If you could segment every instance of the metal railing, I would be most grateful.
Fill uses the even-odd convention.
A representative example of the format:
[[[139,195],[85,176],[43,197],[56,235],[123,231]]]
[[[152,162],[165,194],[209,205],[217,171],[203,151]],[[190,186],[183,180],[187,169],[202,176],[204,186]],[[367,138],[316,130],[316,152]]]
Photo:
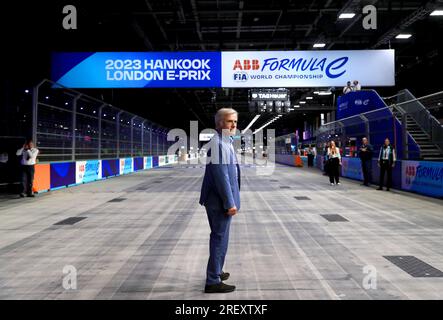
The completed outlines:
[[[393,104],[392,107],[401,114],[402,119],[406,119],[407,116],[411,117],[417,124],[429,137],[429,142],[439,147],[440,150],[443,154],[443,126],[440,120],[435,117],[432,113],[439,114],[442,119],[443,117],[440,112],[442,110],[443,102],[443,91],[418,98],[415,98],[407,89],[400,91],[397,97],[397,103]]]
[[[357,144],[360,144],[363,137],[367,137],[374,149],[374,157],[384,142],[385,138],[389,138],[393,144],[403,150],[404,146],[403,141],[398,135],[398,129],[397,122],[389,107],[385,107],[328,123],[322,126],[317,130],[316,134],[317,142],[316,140],[317,150],[322,150],[327,142],[334,140],[337,146],[344,150],[345,147],[351,147],[351,139],[356,139]],[[419,156],[418,152],[412,148],[408,148],[409,152],[408,157],[415,158]]]
[[[44,80],[33,89],[33,126],[32,137],[40,151],[39,157],[40,161],[55,161],[114,158],[166,154],[168,148],[173,142],[167,142],[167,129],[153,122],[92,97],[74,90],[63,87],[49,80]]]

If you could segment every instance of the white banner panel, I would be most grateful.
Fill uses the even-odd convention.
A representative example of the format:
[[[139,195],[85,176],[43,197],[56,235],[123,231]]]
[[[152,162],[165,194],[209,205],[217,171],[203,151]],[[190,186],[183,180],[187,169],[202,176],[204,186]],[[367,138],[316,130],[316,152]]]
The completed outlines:
[[[222,52],[222,87],[341,87],[345,86],[347,81],[358,80],[362,87],[369,86],[395,86],[395,67],[394,50],[358,50],[336,51],[313,51],[248,51]]]

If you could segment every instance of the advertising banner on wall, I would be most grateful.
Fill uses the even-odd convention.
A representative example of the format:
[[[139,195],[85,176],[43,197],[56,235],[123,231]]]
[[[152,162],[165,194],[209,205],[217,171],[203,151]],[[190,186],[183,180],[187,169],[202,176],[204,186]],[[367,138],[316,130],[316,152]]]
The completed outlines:
[[[168,164],[169,163],[171,164],[176,163],[176,155],[169,155],[167,156],[168,160]]]
[[[143,170],[144,168],[144,158],[142,157],[135,157],[134,160],[134,171]]]
[[[69,88],[136,88],[159,87],[270,87],[343,87],[347,81],[358,80],[362,86],[395,86],[394,50],[359,50],[337,51],[330,50],[294,51],[251,51],[219,52],[79,52],[61,52],[52,54],[51,80]]]
[[[76,161],[76,183],[78,184],[90,182],[102,179],[102,169],[101,160],[90,160],[86,161]]]
[[[147,156],[149,157],[144,157],[144,169],[149,169],[153,167],[152,158],[151,156]]]
[[[165,158],[167,157],[163,156],[159,156],[158,159],[159,157],[159,166],[163,166],[166,164],[166,160]]]
[[[159,165],[159,156],[153,156],[152,159],[152,164],[153,168],[158,167]]]
[[[50,163],[50,185],[51,189],[68,186],[76,183],[76,166],[75,162],[62,162],[58,163]]]
[[[361,164],[361,160],[358,158],[356,158],[342,157],[342,163],[341,170],[342,176],[353,179],[359,180],[363,180],[363,174]]]
[[[421,161],[402,161],[402,189],[412,191],[423,194],[438,197],[443,197],[443,163],[439,162]]]
[[[52,62],[51,77],[53,81],[70,88],[136,88],[159,87],[221,87],[221,52],[92,52],[86,53],[72,52],[52,53]]]
[[[50,188],[50,164],[36,164],[35,167],[33,190],[35,192],[39,192],[48,191]]]
[[[131,173],[134,171],[133,166],[133,158],[120,158],[120,170],[119,174],[121,175]]]
[[[119,166],[120,164],[119,159],[109,159],[105,160],[101,160],[102,164],[102,176],[103,178],[118,175],[120,171]]]

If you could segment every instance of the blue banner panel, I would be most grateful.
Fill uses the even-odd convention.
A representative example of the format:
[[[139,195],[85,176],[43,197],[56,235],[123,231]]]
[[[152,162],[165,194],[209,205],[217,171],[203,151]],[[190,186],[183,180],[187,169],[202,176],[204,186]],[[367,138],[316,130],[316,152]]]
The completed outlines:
[[[443,197],[443,163],[439,162],[421,161],[402,161],[402,189],[436,197]]]
[[[111,159],[109,160],[102,160],[102,176],[104,177],[102,178],[115,176],[119,174],[120,167],[119,166],[119,159]]]
[[[90,182],[102,179],[102,173],[101,160],[87,160],[85,161],[77,161],[76,164],[76,183],[78,184]]]
[[[153,156],[152,159],[152,167],[154,168],[159,166],[159,157],[157,156]]]
[[[134,171],[143,170],[144,168],[144,158],[142,157],[135,157],[134,160]]]
[[[366,112],[382,108],[387,107],[379,95],[373,90],[365,90],[363,91],[351,92],[338,97],[337,102],[337,114],[336,119],[338,120],[360,114]]]
[[[70,88],[136,88],[159,87],[221,87],[221,52],[99,52],[91,53],[65,52],[65,53],[52,53],[52,62],[51,79],[61,85]]]
[[[50,163],[50,189],[61,187],[68,186],[76,183],[76,162],[63,162],[59,163]]]
[[[363,176],[361,162],[360,158],[359,158],[342,157],[342,161],[341,172],[342,176],[345,177],[358,180],[363,180]]]

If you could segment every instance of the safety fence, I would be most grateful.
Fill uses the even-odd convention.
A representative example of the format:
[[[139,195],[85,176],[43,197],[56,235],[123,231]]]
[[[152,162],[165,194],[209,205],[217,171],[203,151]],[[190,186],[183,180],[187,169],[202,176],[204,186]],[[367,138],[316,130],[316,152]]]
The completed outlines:
[[[95,159],[106,159],[166,154],[169,147],[174,142],[167,142],[167,135],[168,129],[148,120],[118,108],[110,104],[74,90],[65,88],[49,80],[44,80],[33,89],[33,126],[32,137],[40,151],[39,157],[40,161],[57,161]]]
[[[34,187],[33,185],[34,192],[39,193],[62,188],[74,186],[131,173],[178,163],[178,156],[174,155],[164,155],[162,156],[131,157],[114,159],[88,160],[42,163],[36,164],[35,168]]]

